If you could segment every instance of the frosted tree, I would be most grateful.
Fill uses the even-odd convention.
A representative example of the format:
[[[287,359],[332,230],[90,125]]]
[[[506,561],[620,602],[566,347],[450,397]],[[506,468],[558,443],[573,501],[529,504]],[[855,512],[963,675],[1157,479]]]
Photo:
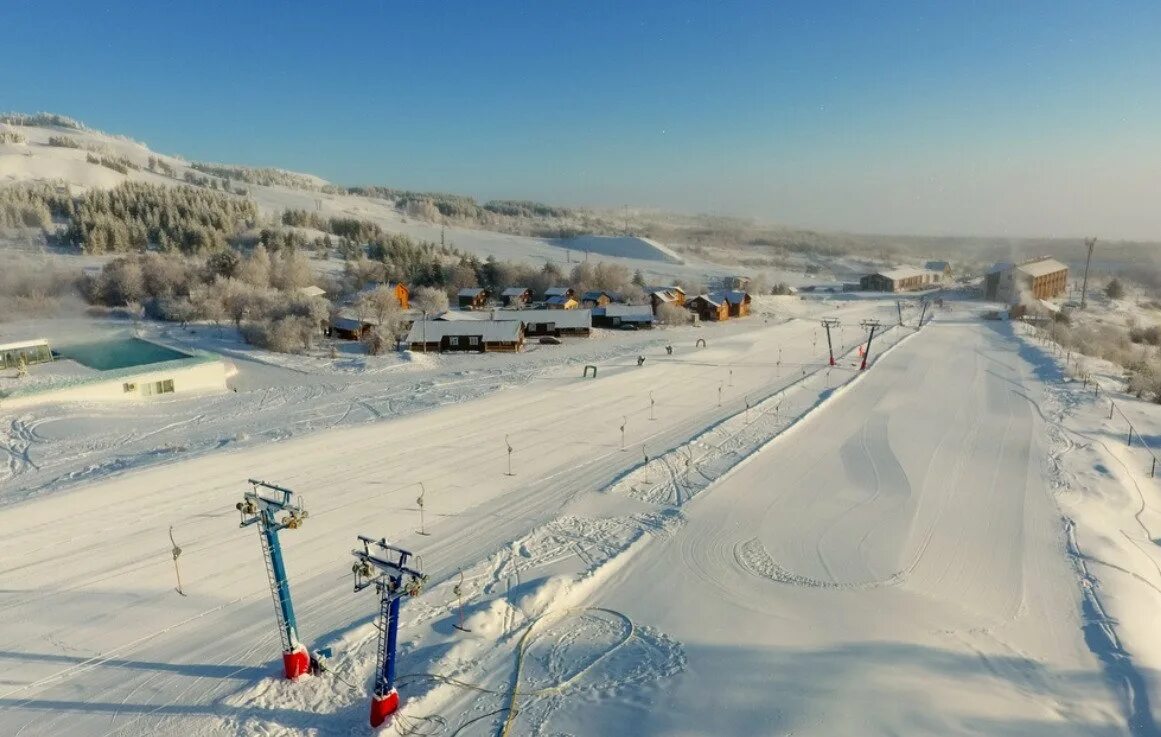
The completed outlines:
[[[415,308],[428,315],[436,315],[447,311],[449,304],[448,296],[444,291],[430,287],[419,287],[410,294],[409,302]]]
[[[237,276],[243,281],[253,286],[265,288],[270,286],[271,282],[272,262],[269,254],[265,246],[260,243],[254,247],[249,255],[239,266]]]

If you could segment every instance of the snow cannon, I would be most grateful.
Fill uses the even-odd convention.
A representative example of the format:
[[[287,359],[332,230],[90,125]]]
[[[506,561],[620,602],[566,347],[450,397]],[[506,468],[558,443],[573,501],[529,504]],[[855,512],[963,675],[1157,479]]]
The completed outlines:
[[[294,491],[261,481],[250,479],[251,491],[245,492],[243,501],[235,505],[241,516],[240,527],[258,526],[269,581],[275,605],[275,614],[282,646],[282,655],[285,677],[293,681],[311,670],[311,657],[307,649],[298,639],[297,626],[278,534],[282,529],[298,529],[308,515],[300,502],[293,501]]]
[[[399,611],[401,599],[405,596],[418,596],[422,591],[428,576],[408,564],[413,555],[410,551],[388,544],[384,538],[377,540],[361,535],[357,538],[363,547],[352,550],[355,561],[352,567],[355,593],[373,585],[380,596],[379,611],[376,623],[378,633],[377,652],[377,667],[369,718],[371,728],[377,728],[399,709],[400,700],[395,684]]]

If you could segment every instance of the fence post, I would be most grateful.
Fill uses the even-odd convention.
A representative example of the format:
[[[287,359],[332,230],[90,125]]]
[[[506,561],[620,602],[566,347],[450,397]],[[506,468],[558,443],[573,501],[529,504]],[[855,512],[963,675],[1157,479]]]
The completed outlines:
[[[1132,436],[1133,434],[1133,429],[1131,425],[1129,427],[1127,438],[1127,445],[1131,447]]]
[[[1152,460],[1151,475],[1150,473],[1151,478],[1155,477],[1156,465],[1156,457],[1154,456]]]
[[[1109,420],[1113,419],[1113,413],[1115,405],[1115,403],[1111,401],[1110,402],[1110,411]]]

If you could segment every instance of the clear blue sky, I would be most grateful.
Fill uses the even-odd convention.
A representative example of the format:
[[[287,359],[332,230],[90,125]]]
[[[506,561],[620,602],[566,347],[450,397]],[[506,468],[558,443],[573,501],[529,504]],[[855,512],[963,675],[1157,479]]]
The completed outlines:
[[[1064,0],[725,2],[494,0],[296,2],[5,0],[0,8],[5,63],[0,64],[0,108],[59,112],[189,158],[306,170],[344,184],[368,183],[575,204],[657,206],[688,211],[746,214],[772,222],[852,231],[1161,238],[1161,3]]]

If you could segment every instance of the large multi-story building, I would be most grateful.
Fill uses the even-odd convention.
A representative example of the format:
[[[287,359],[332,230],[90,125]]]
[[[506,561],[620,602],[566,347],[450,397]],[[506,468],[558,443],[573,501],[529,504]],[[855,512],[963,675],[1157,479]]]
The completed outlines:
[[[998,264],[985,276],[985,298],[991,301],[1003,302],[1007,304],[1016,304],[1029,299],[1050,299],[1063,295],[1067,290],[1068,267],[1062,263],[1051,258],[1043,258],[1020,264]]]

